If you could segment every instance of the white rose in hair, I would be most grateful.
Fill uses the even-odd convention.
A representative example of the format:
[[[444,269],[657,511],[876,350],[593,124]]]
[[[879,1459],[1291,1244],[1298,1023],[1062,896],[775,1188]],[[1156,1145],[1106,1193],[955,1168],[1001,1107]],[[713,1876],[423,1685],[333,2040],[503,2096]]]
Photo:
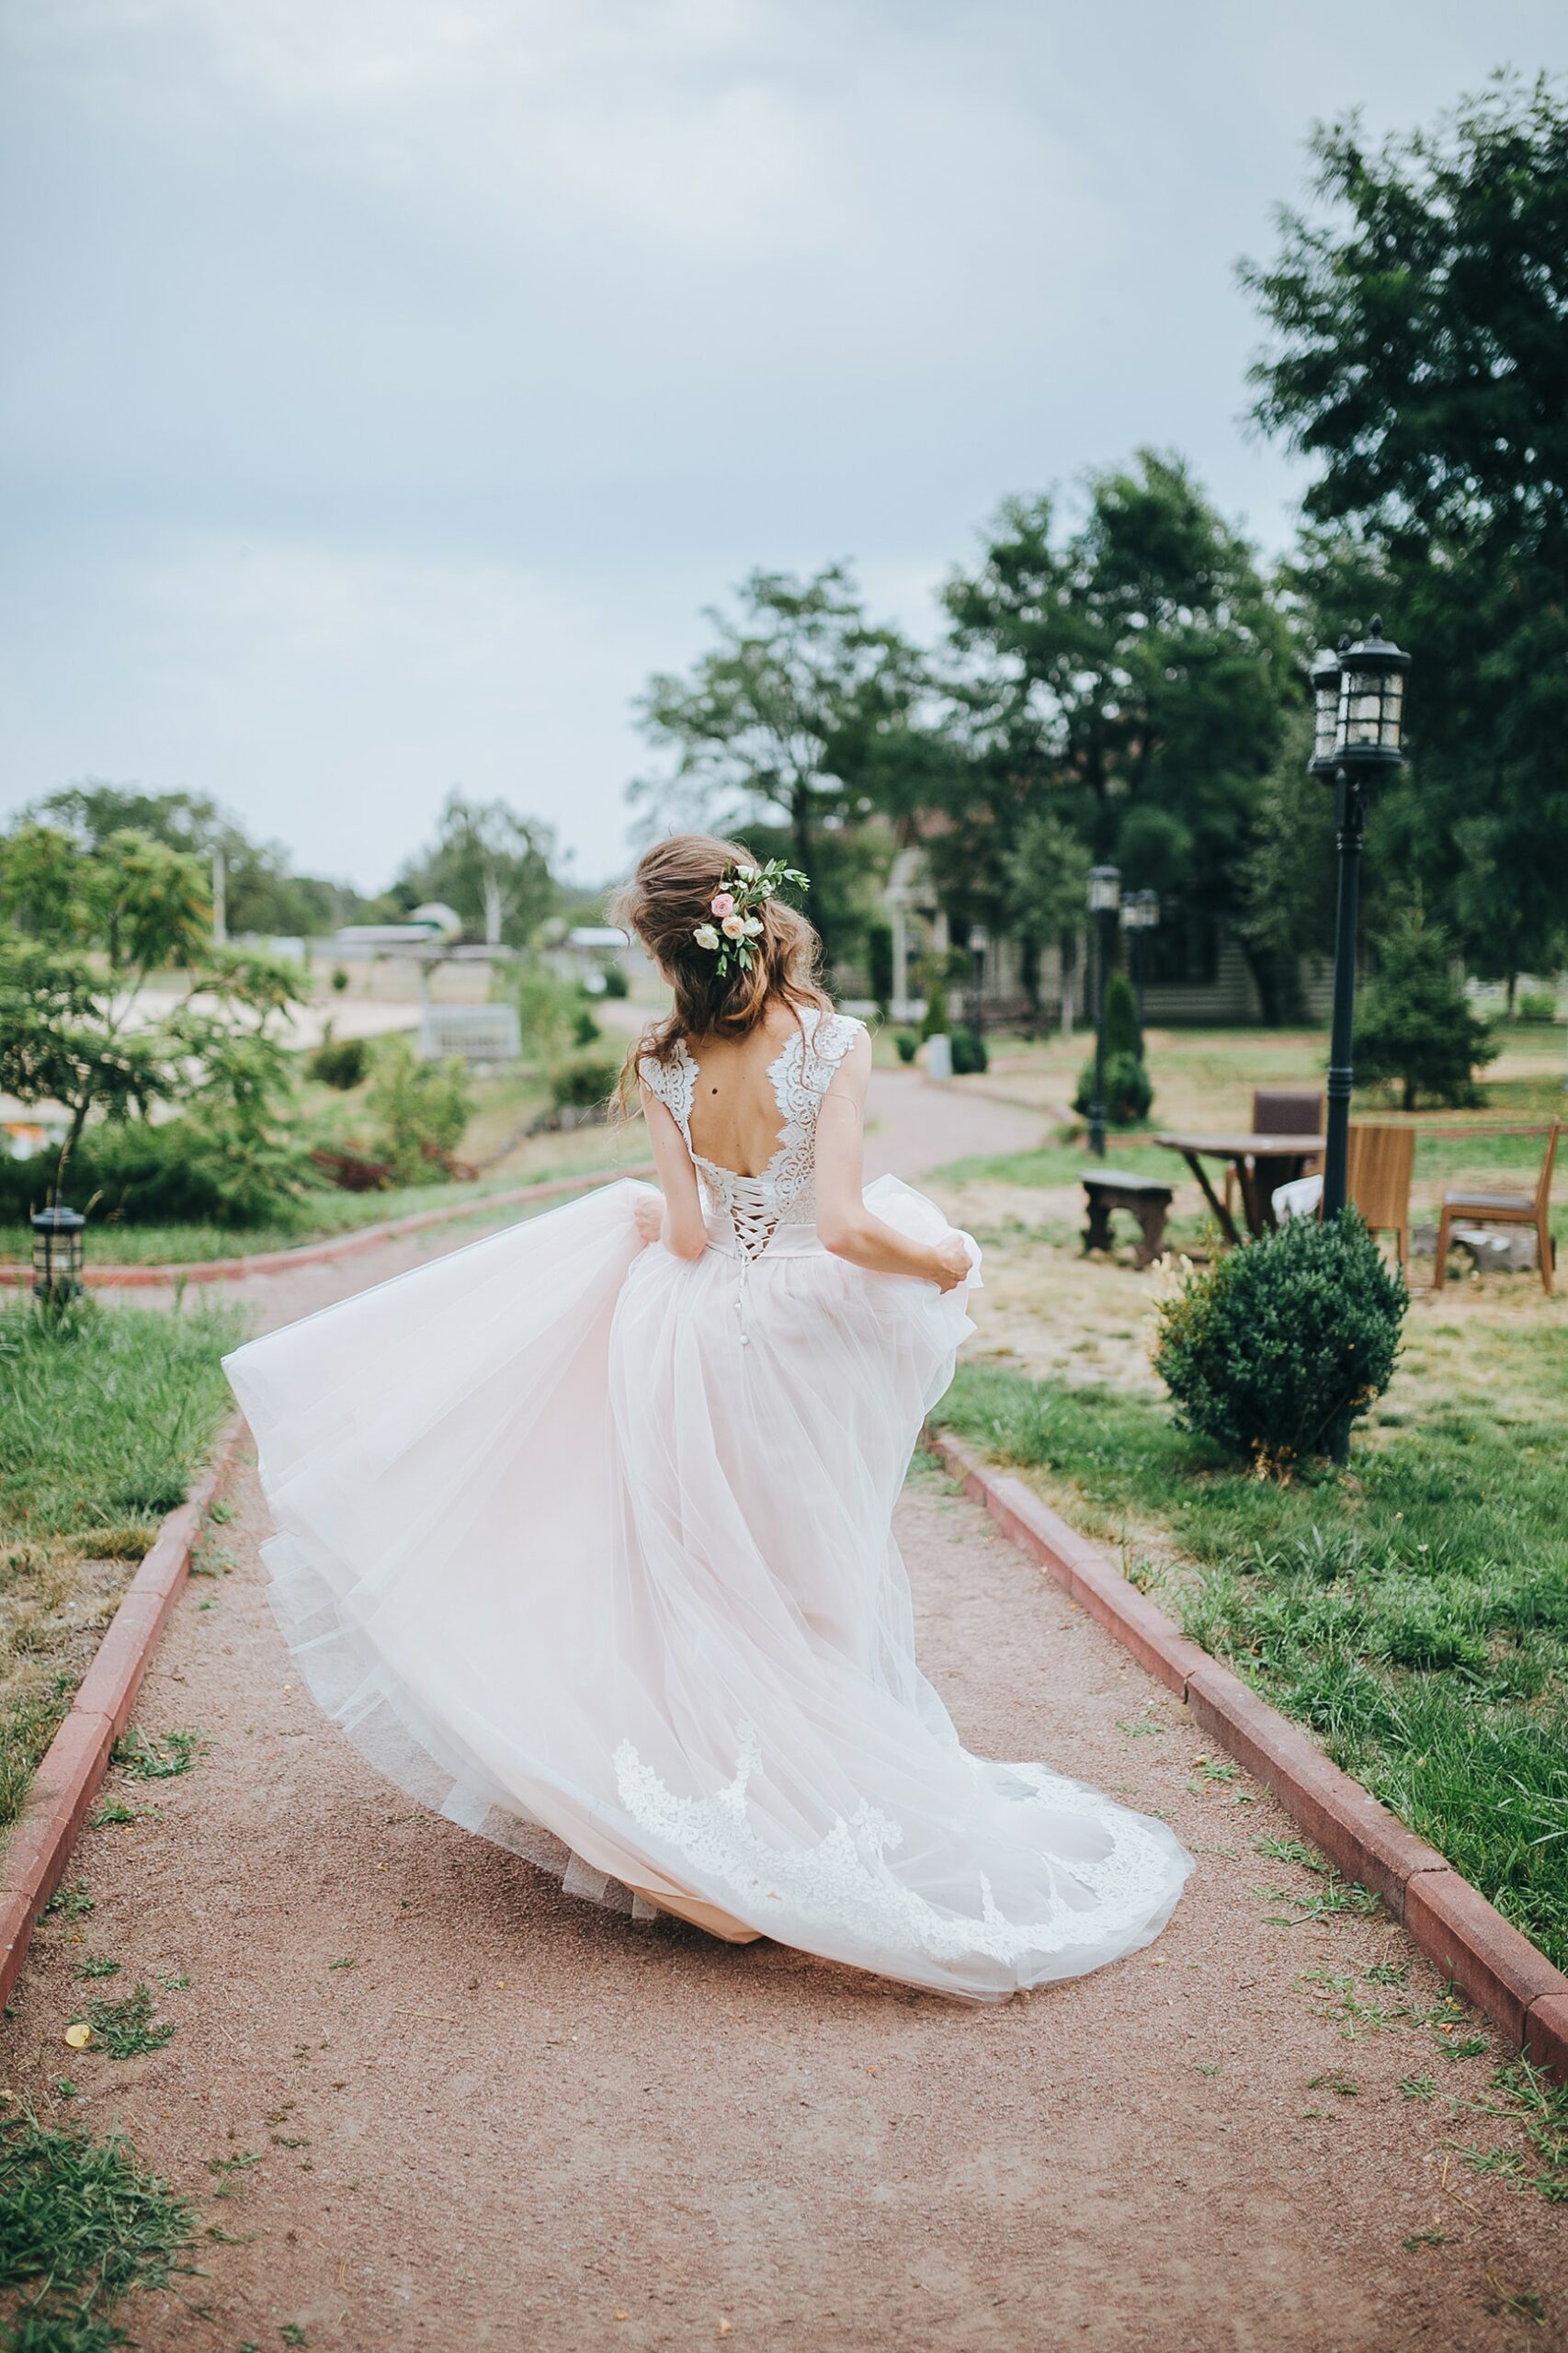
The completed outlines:
[[[722,928],[725,936],[731,939],[739,939],[746,935],[748,928],[748,920],[737,915],[732,914],[723,919]]]
[[[745,918],[744,924],[744,934],[748,937],[756,937],[763,932],[764,926],[761,919],[754,915]]]
[[[698,945],[706,950],[716,951],[721,945],[719,934],[711,923],[704,923],[694,929],[693,938]]]

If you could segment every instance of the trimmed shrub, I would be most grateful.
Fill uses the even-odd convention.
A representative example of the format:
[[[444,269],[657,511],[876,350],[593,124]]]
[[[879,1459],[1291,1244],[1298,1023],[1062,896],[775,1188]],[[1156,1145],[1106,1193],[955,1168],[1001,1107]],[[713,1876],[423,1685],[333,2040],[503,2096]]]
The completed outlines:
[[[1125,972],[1115,969],[1108,975],[1105,1002],[1105,1033],[1108,1062],[1115,1056],[1126,1054],[1138,1060],[1140,1041],[1136,995],[1131,982]]]
[[[925,1013],[920,1028],[920,1037],[923,1040],[937,1035],[949,1034],[949,1019],[945,987],[938,982],[933,983],[928,995]]]
[[[909,1029],[900,1029],[892,1033],[892,1040],[901,1063],[906,1064],[913,1063],[921,1041],[919,1032]]]
[[[1175,1401],[1176,1424],[1256,1461],[1260,1472],[1283,1479],[1302,1460],[1327,1453],[1339,1420],[1361,1416],[1387,1386],[1396,1363],[1408,1294],[1400,1270],[1390,1267],[1357,1211],[1350,1208],[1326,1223],[1301,1218],[1189,1273],[1157,1309],[1153,1362]]]
[[[1146,1120],[1154,1097],[1145,1064],[1131,1051],[1108,1052],[1105,1066],[1105,1112],[1108,1124],[1115,1128],[1131,1127]],[[1074,1108],[1081,1117],[1087,1119],[1092,1108],[1095,1082],[1095,1064],[1092,1057],[1081,1073],[1074,1100]]]
[[[311,1057],[307,1068],[311,1078],[342,1091],[349,1091],[362,1083],[369,1068],[370,1056],[367,1041],[359,1038],[338,1040],[328,1038],[324,1039]]]
[[[590,1045],[602,1036],[600,1026],[592,1014],[585,1006],[580,1006],[573,1015],[573,1044],[579,1048]]]
[[[983,1036],[968,1027],[958,1027],[949,1033],[952,1066],[954,1075],[977,1074],[988,1069],[988,1055]]]
[[[550,1075],[551,1103],[556,1112],[567,1108],[585,1110],[606,1105],[618,1086],[622,1058],[602,1047],[585,1046],[553,1064]]]
[[[625,972],[619,963],[611,962],[603,968],[603,995],[608,999],[625,1000],[629,995],[629,983]]]
[[[1414,1112],[1422,1101],[1461,1108],[1483,1100],[1475,1081],[1476,1068],[1495,1057],[1497,1048],[1487,1023],[1472,1011],[1451,963],[1451,949],[1443,933],[1415,910],[1398,918],[1381,945],[1379,970],[1364,993],[1355,1029],[1354,1059],[1357,1080],[1400,1086],[1402,1108]]]
[[[1553,1023],[1557,1017],[1556,998],[1550,990],[1520,992],[1517,1002],[1516,1017],[1523,1023]]]
[[[347,990],[349,983],[349,974],[344,967],[339,965],[333,968],[330,977],[330,985],[335,993],[342,994]]]

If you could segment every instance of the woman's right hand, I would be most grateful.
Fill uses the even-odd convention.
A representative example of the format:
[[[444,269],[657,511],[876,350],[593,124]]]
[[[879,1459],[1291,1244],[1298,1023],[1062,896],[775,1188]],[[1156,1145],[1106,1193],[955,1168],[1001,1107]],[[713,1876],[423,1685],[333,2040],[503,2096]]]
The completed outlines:
[[[639,1192],[633,1205],[634,1224],[641,1243],[645,1246],[660,1241],[662,1235],[665,1210],[664,1198],[655,1191]]]
[[[949,1235],[934,1251],[934,1278],[941,1292],[945,1293],[968,1279],[971,1270],[971,1258],[962,1238],[956,1233]]]

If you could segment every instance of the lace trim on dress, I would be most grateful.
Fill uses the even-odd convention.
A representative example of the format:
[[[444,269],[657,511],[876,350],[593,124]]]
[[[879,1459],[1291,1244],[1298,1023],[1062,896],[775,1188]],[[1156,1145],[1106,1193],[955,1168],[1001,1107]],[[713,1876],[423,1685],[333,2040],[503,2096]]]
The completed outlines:
[[[778,1903],[798,1923],[847,1929],[882,1950],[916,1949],[937,1961],[960,1963],[980,1955],[1006,1966],[1066,1949],[1118,1941],[1158,1912],[1171,1883],[1170,1856],[1154,1824],[1109,1804],[1101,1795],[1031,1764],[974,1769],[1007,1772],[1027,1785],[1031,1796],[1020,1809],[1020,1827],[1034,1805],[1054,1813],[1090,1816],[1109,1842],[1103,1856],[1058,1865],[1060,1878],[1085,1899],[1076,1904],[1066,1895],[1043,1919],[1017,1923],[1003,1916],[985,1872],[975,1871],[976,1915],[938,1907],[901,1881],[888,1859],[904,1843],[901,1826],[864,1801],[850,1817],[838,1817],[821,1842],[780,1850],[757,1835],[748,1818],[747,1785],[761,1768],[760,1740],[754,1727],[741,1726],[735,1777],[710,1798],[681,1798],[672,1792],[630,1742],[621,1742],[613,1757],[619,1797],[640,1829],[659,1842],[662,1862],[676,1876],[684,1865],[705,1893],[720,1887],[753,1919],[758,1904]]]
[[[667,1063],[646,1055],[639,1060],[639,1076],[676,1120],[710,1209],[730,1222],[739,1255],[749,1260],[760,1256],[780,1224],[812,1223],[815,1213],[814,1143],[818,1112],[835,1073],[863,1025],[856,1018],[810,1008],[800,1009],[801,1037],[788,1040],[767,1072],[783,1121],[778,1142],[765,1170],[754,1176],[733,1171],[698,1154],[691,1142],[690,1120],[699,1066],[683,1038]]]

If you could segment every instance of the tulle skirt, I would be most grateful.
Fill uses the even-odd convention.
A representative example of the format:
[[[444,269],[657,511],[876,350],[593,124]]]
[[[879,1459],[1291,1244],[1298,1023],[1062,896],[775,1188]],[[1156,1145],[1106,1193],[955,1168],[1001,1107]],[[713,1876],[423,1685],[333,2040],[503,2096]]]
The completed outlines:
[[[278,1532],[266,1548],[278,1622],[316,1699],[389,1779],[434,1809],[560,1871],[567,1889],[642,1915],[670,1910],[736,1940],[763,1934],[828,1959],[976,2001],[1093,1969],[1151,1940],[1170,1915],[1191,1862],[1171,1831],[1034,1762],[994,1763],[969,1755],[915,1660],[909,1589],[891,1519],[924,1415],[947,1386],[968,1320],[967,1290],[861,1271],[824,1252],[810,1226],[782,1228],[755,1262],[736,1257],[721,1233],[695,1264],[637,1241],[634,1183],[619,1182],[254,1342],[227,1358]],[[868,1188],[868,1207],[921,1239],[948,1231],[935,1205],[890,1176]]]

